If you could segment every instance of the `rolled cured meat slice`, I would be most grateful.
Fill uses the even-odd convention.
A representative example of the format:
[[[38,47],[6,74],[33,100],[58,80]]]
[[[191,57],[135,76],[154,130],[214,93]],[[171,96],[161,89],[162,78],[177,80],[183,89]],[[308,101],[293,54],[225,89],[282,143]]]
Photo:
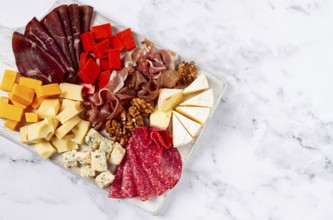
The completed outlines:
[[[53,83],[61,83],[66,70],[59,62],[59,61],[49,54],[46,50],[41,47],[36,43],[18,32],[14,32],[12,38],[12,45],[13,51],[18,69],[20,73],[24,76],[31,78],[42,80],[44,84]]]
[[[93,13],[93,7],[88,5],[81,5],[83,6],[79,6],[80,16],[81,22],[80,20],[81,26],[81,33],[87,32],[90,31],[91,24]]]
[[[79,8],[77,4],[72,4],[67,7],[67,8],[71,25],[72,34],[73,38],[73,43],[75,54],[76,63],[79,63],[80,57],[80,51],[81,53],[80,46],[80,36],[81,32],[80,27],[80,15]]]

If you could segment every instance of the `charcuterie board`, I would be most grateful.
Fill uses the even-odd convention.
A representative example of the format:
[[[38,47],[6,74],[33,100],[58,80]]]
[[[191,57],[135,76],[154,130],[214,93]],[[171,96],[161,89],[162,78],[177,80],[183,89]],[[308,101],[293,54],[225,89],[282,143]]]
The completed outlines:
[[[0,27],[0,77],[1,79],[5,69],[17,69],[14,56],[12,50],[12,35],[14,30],[4,27]],[[198,66],[198,74],[202,74],[206,75],[209,84],[214,94],[214,105],[211,109],[208,120],[207,122],[214,117],[214,113],[221,100],[227,85],[225,81],[211,74],[207,73]],[[171,190],[158,197],[155,197],[144,202],[137,198],[129,199],[125,199],[129,202],[134,204],[148,212],[154,214],[158,214],[167,198],[168,194],[172,194],[172,190]],[[208,123],[205,123],[199,134],[195,139],[195,140],[184,146],[178,148],[183,162],[183,170],[186,165],[186,161],[189,159],[201,136],[205,134],[205,128]],[[31,147],[20,142],[19,133],[6,129],[3,125],[5,120],[1,119],[0,122],[0,135],[10,140],[20,146],[35,153],[35,150]],[[96,25],[111,22],[112,24],[112,28],[117,30],[123,29],[123,27],[110,19],[105,17],[97,12],[95,11],[92,25]],[[67,0],[57,0],[51,8],[64,4],[76,3],[78,2]],[[51,159],[52,162],[62,167],[63,167],[62,157],[58,155]],[[137,46],[145,39],[137,33],[133,33]],[[79,176],[79,168],[72,168],[67,170]],[[157,48],[167,48],[167,45],[156,45]],[[107,189],[102,191],[107,195],[109,190]],[[0,96],[5,95],[5,92],[1,91]],[[16,30],[19,31],[23,30]]]

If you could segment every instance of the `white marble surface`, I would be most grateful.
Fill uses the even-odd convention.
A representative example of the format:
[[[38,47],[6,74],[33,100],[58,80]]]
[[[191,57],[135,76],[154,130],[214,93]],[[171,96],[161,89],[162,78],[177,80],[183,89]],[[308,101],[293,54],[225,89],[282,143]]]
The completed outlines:
[[[187,59],[196,61],[201,67],[226,79],[229,84],[229,89],[205,135],[192,157],[172,197],[160,216],[153,217],[125,202],[108,199],[92,186],[46,161],[42,160],[0,137],[0,219],[139,219],[201,219],[250,220],[311,219],[330,220],[333,216],[333,148],[332,144],[333,134],[333,2],[328,0],[260,0],[168,1],[151,0],[137,1],[84,0],[99,11],[125,26],[130,26],[139,33],[179,53]],[[1,11],[8,11],[5,15],[0,11],[0,23],[16,26],[20,20],[28,20],[33,14],[42,15],[43,8],[31,8],[26,14],[10,12],[2,7]],[[43,1],[44,8],[52,1]]]

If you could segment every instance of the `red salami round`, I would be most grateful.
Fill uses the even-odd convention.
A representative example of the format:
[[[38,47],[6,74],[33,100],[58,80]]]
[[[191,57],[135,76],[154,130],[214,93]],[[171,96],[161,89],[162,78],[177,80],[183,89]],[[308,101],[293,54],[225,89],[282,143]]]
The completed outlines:
[[[122,193],[121,186],[122,186],[123,172],[125,163],[125,159],[117,168],[116,171],[116,175],[114,180],[110,188],[109,197],[110,198],[123,198],[127,197]]]
[[[132,198],[138,196],[138,194],[136,188],[133,172],[133,167],[131,158],[129,158],[129,154],[126,154],[126,162],[124,166],[123,173],[123,177],[121,187],[122,194],[123,194],[128,198]]]

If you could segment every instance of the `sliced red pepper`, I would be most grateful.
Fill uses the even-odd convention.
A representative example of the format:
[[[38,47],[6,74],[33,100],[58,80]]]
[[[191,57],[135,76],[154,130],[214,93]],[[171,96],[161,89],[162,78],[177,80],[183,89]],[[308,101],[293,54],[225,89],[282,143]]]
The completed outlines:
[[[96,79],[97,78],[100,71],[100,68],[93,59],[89,59],[79,71],[77,75],[81,78],[82,81],[89,84],[93,84]]]
[[[105,70],[111,69],[110,68],[109,63],[109,59],[108,57],[104,57],[104,58],[99,59],[100,67],[102,71]]]
[[[84,50],[84,51],[89,52],[92,50],[95,44],[93,37],[93,36],[92,32],[86,32],[82,34],[81,33],[80,37]]]
[[[103,40],[99,42],[94,46],[93,51],[95,58],[102,58],[106,56],[107,56],[107,50],[111,49],[111,44],[109,39],[104,39],[106,40]]]
[[[126,29],[122,31],[117,34],[122,43],[125,47],[127,50],[131,50],[135,48],[136,46],[131,29],[129,28],[127,29]]]
[[[108,38],[112,37],[112,30],[110,22],[105,24],[99,25],[92,27],[92,30],[93,36],[95,40],[99,40]]]
[[[80,85],[83,85],[82,93],[85,94],[94,94],[96,89],[95,84],[80,83],[82,84]]]
[[[93,58],[91,54],[86,52],[82,52],[80,55],[79,69],[81,69],[84,65],[89,59],[93,59]]]
[[[109,63],[109,67],[112,69],[121,69],[120,52],[120,50],[118,49],[111,49],[109,50],[108,51]]]
[[[116,35],[110,38],[110,40],[111,44],[113,49],[120,49],[120,51],[124,49],[124,46],[120,40],[118,36],[119,35]]]
[[[105,87],[108,83],[110,79],[111,74],[111,70],[107,70],[102,72],[99,74],[98,80],[98,84],[100,90],[101,89]]]

